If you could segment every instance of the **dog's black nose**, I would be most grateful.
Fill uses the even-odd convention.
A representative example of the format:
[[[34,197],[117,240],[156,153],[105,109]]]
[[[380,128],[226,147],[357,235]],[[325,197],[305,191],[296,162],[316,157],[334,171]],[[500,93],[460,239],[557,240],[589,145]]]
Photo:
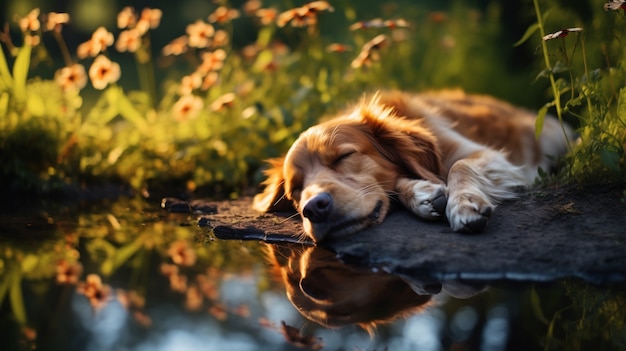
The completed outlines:
[[[323,222],[328,216],[331,212],[333,205],[333,201],[331,196],[328,192],[324,192],[316,195],[309,199],[305,205],[302,212],[303,216],[307,218],[312,222],[316,223]]]

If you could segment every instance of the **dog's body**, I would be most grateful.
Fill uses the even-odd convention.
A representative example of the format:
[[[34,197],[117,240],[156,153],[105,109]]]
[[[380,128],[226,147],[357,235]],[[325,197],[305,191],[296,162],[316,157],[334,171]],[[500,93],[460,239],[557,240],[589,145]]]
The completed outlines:
[[[515,197],[515,188],[532,184],[539,168],[547,170],[553,167],[554,158],[566,152],[571,130],[548,115],[540,138],[535,138],[535,114],[490,97],[465,94],[459,90],[419,94],[392,92],[378,94],[365,98],[356,106],[335,118],[312,127],[300,135],[285,157],[272,161],[264,191],[254,198],[254,207],[261,211],[277,210],[290,203],[301,214],[306,235],[318,242],[329,236],[349,234],[383,221],[390,207],[390,197],[397,196],[404,206],[421,218],[429,220],[447,218],[453,231],[477,232],[483,229],[493,209],[500,201]]]

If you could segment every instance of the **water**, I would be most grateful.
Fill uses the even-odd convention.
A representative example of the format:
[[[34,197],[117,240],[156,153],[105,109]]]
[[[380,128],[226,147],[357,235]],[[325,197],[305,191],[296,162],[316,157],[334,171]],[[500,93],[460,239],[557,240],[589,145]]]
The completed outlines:
[[[623,284],[596,286],[574,279],[550,282],[454,281],[419,283],[410,277],[396,277],[368,267],[345,266],[330,251],[288,243],[269,245],[254,241],[218,240],[208,230],[198,226],[196,215],[170,213],[144,200],[118,200],[94,206],[78,205],[51,205],[25,212],[4,209],[0,221],[0,336],[5,350],[296,350],[300,349],[347,350],[615,350],[626,349],[626,290]]]

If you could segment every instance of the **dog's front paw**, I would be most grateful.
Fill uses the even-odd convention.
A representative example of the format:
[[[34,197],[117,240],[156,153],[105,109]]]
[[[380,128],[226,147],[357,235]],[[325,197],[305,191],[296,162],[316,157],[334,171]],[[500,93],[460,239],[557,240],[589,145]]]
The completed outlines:
[[[465,233],[476,233],[480,232],[486,227],[488,220],[491,215],[494,206],[483,196],[476,194],[464,193],[451,196],[447,204],[446,214],[451,227],[455,231]]]
[[[405,206],[415,214],[421,218],[429,220],[438,220],[444,218],[447,204],[447,190],[444,184],[437,184],[423,180],[412,180],[404,186],[400,193],[401,199]]]

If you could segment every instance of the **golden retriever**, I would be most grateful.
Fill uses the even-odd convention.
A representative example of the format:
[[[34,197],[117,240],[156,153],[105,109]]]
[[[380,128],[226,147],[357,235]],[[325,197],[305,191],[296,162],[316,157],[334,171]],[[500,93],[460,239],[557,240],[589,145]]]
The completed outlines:
[[[504,200],[516,197],[516,188],[532,184],[539,168],[547,171],[554,166],[555,158],[567,151],[573,130],[547,115],[540,138],[535,137],[535,114],[491,97],[467,94],[459,90],[414,94],[396,91],[374,94],[363,98],[360,102],[332,119],[309,128],[298,137],[284,157],[271,160],[264,191],[254,197],[253,208],[263,212],[284,210],[292,207],[301,214],[305,234],[316,242],[332,237],[350,234],[383,221],[390,208],[392,199],[396,198],[409,210],[422,219],[431,220],[447,219],[453,231],[473,233],[483,230],[495,207]]]

